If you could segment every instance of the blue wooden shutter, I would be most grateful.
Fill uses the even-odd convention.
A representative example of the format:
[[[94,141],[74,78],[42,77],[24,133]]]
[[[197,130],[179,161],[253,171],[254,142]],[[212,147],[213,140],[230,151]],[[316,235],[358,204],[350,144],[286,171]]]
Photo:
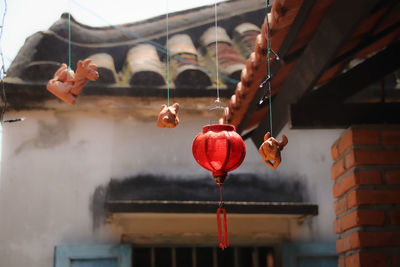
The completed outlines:
[[[75,246],[56,246],[55,253],[55,267],[131,267],[131,249],[130,245],[77,245]]]
[[[338,256],[336,252],[336,243],[287,243],[282,245],[282,266],[285,267],[337,267],[338,263]]]

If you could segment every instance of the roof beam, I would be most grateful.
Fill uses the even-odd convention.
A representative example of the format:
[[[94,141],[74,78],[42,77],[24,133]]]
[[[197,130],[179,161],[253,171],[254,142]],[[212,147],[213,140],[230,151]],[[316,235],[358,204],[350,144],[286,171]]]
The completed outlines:
[[[339,63],[343,61],[352,59],[356,54],[366,48],[384,38],[395,31],[399,29],[400,25],[400,21],[388,27],[384,30],[379,33],[378,34],[369,36],[358,45],[354,48],[340,56],[335,59],[330,65],[332,67]]]
[[[397,30],[400,26],[400,23],[396,23],[389,26],[377,34],[375,35],[370,35],[366,38],[358,45],[352,49],[345,53],[337,57],[331,62],[330,67],[332,67],[339,63],[352,58],[360,51],[366,48],[385,37]],[[302,47],[290,54],[285,56],[283,60],[286,64],[290,63],[298,59],[304,51],[306,47]],[[371,31],[372,32],[381,24],[377,24]],[[386,14],[382,15],[386,17]]]
[[[334,102],[324,103],[318,102],[313,104],[308,104],[300,103],[290,105],[290,126],[294,129],[315,129],[338,128],[346,128],[353,124],[379,124],[383,123],[392,124],[400,124],[400,103],[343,103],[339,104]]]
[[[361,43],[354,48],[347,52],[339,56],[331,62],[330,67],[332,67],[341,62],[347,60],[351,59],[357,53],[361,50],[367,47],[383,38],[392,33],[399,28],[399,22],[389,26],[375,35],[373,35],[376,29],[384,23],[385,18],[389,17],[391,13],[396,11],[396,5],[398,5],[397,0],[389,0],[391,1],[386,1],[377,7],[377,9],[373,12],[377,12],[384,8],[388,6],[389,12],[382,15],[377,22],[370,31],[370,32],[365,39],[361,41]],[[283,60],[286,64],[290,63],[298,59],[305,50],[305,45],[290,54],[286,55]]]
[[[284,40],[278,52],[278,54],[281,58],[286,55],[296,38],[301,28],[308,16],[308,15],[315,3],[315,0],[305,0],[301,6],[293,22],[292,26],[289,31]],[[247,124],[251,118],[253,114],[257,109],[257,105],[260,100],[265,93],[265,89],[259,87],[251,102],[250,103],[246,113],[238,126],[235,130],[240,134],[244,130]],[[279,68],[282,63],[275,60],[271,66],[271,74],[273,75],[277,72]]]
[[[328,83],[304,96],[301,102],[306,103],[312,103],[324,101],[330,101],[341,102],[373,83],[378,81],[387,75],[400,68],[400,42],[396,42],[377,54],[361,63],[350,70],[334,78]]]
[[[336,0],[333,4],[323,20],[314,36],[284,83],[280,91],[272,103],[272,125],[273,135],[279,133],[288,121],[289,115],[288,105],[294,103],[313,87],[343,46],[360,24],[364,18],[368,16],[379,1],[380,0],[356,0],[352,1],[344,0]],[[253,143],[258,147],[262,144],[264,134],[268,129],[266,120],[262,120],[252,136]]]

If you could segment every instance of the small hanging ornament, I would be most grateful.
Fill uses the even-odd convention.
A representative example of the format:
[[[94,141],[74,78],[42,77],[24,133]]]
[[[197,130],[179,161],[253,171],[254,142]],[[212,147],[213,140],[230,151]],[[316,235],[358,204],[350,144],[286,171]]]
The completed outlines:
[[[259,151],[260,154],[266,165],[274,169],[275,171],[279,165],[281,161],[281,152],[286,145],[287,145],[288,141],[287,137],[283,134],[282,137],[282,141],[279,141],[272,137],[270,137],[270,132],[266,132],[268,133],[264,136],[264,141],[262,145],[260,146]]]
[[[246,154],[245,145],[241,136],[237,133],[234,126],[225,124],[217,124],[213,125],[207,125],[203,127],[203,131],[196,136],[193,142],[192,149],[193,156],[202,167],[212,172],[213,178],[220,187],[220,204],[217,213],[218,232],[219,244],[221,249],[227,248],[229,244],[227,227],[226,212],[223,206],[222,195],[222,186],[227,176],[227,173],[239,167],[243,161]],[[221,211],[223,214],[224,241],[222,241],[221,217]]]
[[[169,60],[170,62],[169,51],[169,41],[168,24],[169,18],[168,20],[169,13],[167,8],[166,17],[166,59],[167,81],[167,92],[168,104],[163,104],[160,111],[157,122],[157,127],[162,128],[175,128],[179,123],[179,119],[177,115],[178,110],[179,112],[179,107],[180,107],[178,103],[175,103],[171,106],[169,106],[170,102],[170,65]]]
[[[82,61],[78,60],[77,69],[76,73],[72,70],[68,68],[66,64],[62,64],[62,66],[58,69],[54,75],[53,79],[49,80],[47,84],[47,90],[65,102],[71,105],[75,104],[77,97],[81,92],[83,88],[89,80],[96,81],[99,77],[97,70],[98,67],[94,64],[91,64],[91,59],[86,59]]]
[[[160,128],[175,128],[179,123],[179,119],[177,115],[177,114],[179,110],[179,103],[174,103],[173,105],[168,107],[168,106],[164,104],[161,106],[161,110],[159,114],[157,122],[157,126]]]
[[[280,142],[275,139],[276,138],[271,137],[273,124],[272,119],[272,101],[271,97],[272,93],[271,86],[271,79],[272,77],[270,65],[270,53],[273,53],[276,61],[280,60],[278,54],[273,51],[270,45],[270,40],[269,19],[268,14],[265,19],[265,24],[262,26],[266,25],[266,32],[264,32],[264,26],[263,29],[263,34],[266,33],[267,48],[267,72],[266,76],[264,80],[259,87],[260,89],[265,88],[267,89],[265,95],[259,103],[260,107],[266,102],[268,93],[269,111],[269,115],[270,131],[264,137],[264,141],[260,147],[259,152],[265,164],[275,170],[279,165],[281,161],[281,153],[280,153],[287,144],[288,140],[286,136],[282,134],[282,141]],[[274,7],[279,7],[280,2],[272,8],[272,14],[278,10]],[[266,8],[268,9],[269,4],[269,0],[266,0]]]

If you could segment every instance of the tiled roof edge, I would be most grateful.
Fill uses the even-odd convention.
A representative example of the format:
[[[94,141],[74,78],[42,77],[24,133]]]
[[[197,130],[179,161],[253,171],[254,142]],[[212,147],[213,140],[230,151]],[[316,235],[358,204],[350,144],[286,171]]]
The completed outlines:
[[[108,26],[100,27],[93,27],[80,23],[71,17],[71,27],[74,27],[82,32],[82,36],[72,36],[72,40],[81,43],[103,43],[108,41],[117,42],[124,41],[137,38],[129,33],[134,33],[147,39],[151,39],[164,38],[166,34],[165,27],[165,15],[161,15],[156,17],[151,18],[132,23]],[[210,5],[192,9],[170,13],[169,18],[171,22],[169,31],[170,35],[203,25],[214,23],[214,6]],[[234,16],[239,16],[242,14],[259,10],[265,8],[265,2],[261,0],[234,1],[223,2],[218,4],[218,21],[221,22]],[[68,20],[68,13],[64,13],[49,29],[66,38],[68,34],[68,27],[66,27]],[[102,36],[98,32],[104,31],[106,35]]]

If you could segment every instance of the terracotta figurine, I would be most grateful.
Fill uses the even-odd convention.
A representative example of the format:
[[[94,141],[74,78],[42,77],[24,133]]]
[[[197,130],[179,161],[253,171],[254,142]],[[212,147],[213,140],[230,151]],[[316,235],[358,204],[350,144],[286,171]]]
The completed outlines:
[[[266,165],[274,169],[275,170],[279,165],[281,161],[281,153],[280,153],[287,144],[288,140],[286,136],[282,134],[282,141],[278,141],[274,138],[270,136],[270,132],[266,132],[268,133],[264,136],[264,141],[262,145],[260,146],[259,151],[260,154],[264,161]]]
[[[162,128],[175,128],[179,123],[179,117],[178,119],[177,113],[179,110],[179,104],[175,102],[172,106],[168,107],[167,105],[163,104],[161,107],[161,111],[160,111],[157,123],[157,127]]]
[[[88,80],[95,81],[98,79],[99,75],[97,71],[97,67],[95,64],[91,64],[91,60],[89,59],[82,60],[84,61],[79,60],[77,66],[77,70],[75,74],[73,70],[69,69],[66,64],[62,64],[62,65],[55,73],[53,78],[47,84],[47,90],[49,91],[62,100],[71,105],[75,104],[77,97],[81,92]]]

